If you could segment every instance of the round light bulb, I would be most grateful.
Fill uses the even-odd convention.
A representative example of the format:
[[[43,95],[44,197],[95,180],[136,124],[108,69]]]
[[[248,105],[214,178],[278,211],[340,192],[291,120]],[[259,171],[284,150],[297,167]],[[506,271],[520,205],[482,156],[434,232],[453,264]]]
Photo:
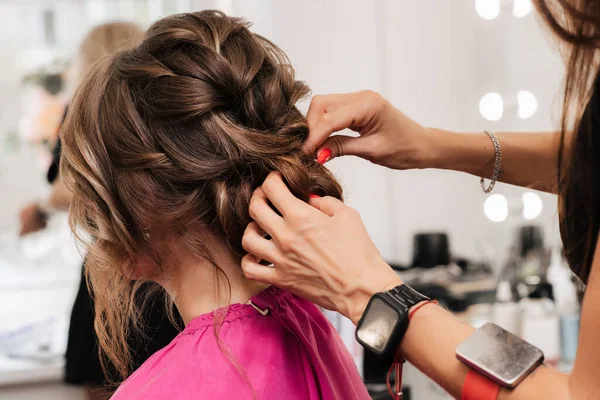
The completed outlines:
[[[484,203],[484,213],[488,219],[494,222],[501,222],[505,221],[508,216],[508,204],[507,200],[505,196],[500,194],[493,194],[486,199]]]
[[[482,116],[486,119],[490,121],[497,121],[501,119],[503,114],[504,108],[504,103],[502,97],[499,93],[491,92],[484,95],[481,99],[479,105],[479,109]]]
[[[500,0],[475,0],[475,8],[478,15],[482,18],[486,20],[492,20],[499,16],[500,10]]]
[[[528,220],[532,220],[540,216],[543,209],[543,203],[541,197],[537,193],[533,192],[525,192],[522,196],[523,210],[522,214],[524,219]]]
[[[527,119],[533,116],[537,109],[538,105],[537,99],[531,92],[525,91],[519,91],[517,94],[517,99],[518,107],[517,114],[519,118],[523,119]]]
[[[524,17],[528,15],[532,12],[533,8],[531,0],[514,0],[513,10],[512,12],[514,17],[519,18],[520,18]]]

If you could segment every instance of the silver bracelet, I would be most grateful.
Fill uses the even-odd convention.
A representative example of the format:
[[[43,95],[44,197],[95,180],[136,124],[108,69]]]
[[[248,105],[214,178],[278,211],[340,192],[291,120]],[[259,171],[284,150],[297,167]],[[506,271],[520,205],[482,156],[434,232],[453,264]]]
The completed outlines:
[[[500,144],[497,138],[493,132],[489,131],[485,131],[492,141],[494,147],[495,155],[494,169],[492,175],[490,184],[486,189],[484,179],[485,178],[481,177],[480,182],[482,190],[486,193],[490,193],[493,189],[499,177],[501,171],[502,155]]]

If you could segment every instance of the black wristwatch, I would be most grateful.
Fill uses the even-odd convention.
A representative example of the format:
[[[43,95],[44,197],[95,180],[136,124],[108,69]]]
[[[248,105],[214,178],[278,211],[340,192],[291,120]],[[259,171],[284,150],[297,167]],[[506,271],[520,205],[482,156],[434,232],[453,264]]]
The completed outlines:
[[[406,284],[403,284],[385,292],[377,293],[372,296],[357,326],[355,335],[358,342],[366,348],[379,355],[389,354],[395,350],[403,337],[408,327],[409,319],[409,311],[411,307],[423,301],[431,300],[429,298],[421,294]]]

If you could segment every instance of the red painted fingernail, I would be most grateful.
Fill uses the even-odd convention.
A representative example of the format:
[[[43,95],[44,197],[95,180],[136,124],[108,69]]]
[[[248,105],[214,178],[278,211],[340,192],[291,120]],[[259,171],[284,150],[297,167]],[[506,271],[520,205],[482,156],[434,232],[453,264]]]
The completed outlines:
[[[314,194],[310,193],[312,194],[309,195],[310,199],[317,199],[321,197],[321,196]]]
[[[320,150],[317,155],[317,162],[321,164],[324,164],[330,159],[331,155],[331,150],[328,148],[324,148]]]

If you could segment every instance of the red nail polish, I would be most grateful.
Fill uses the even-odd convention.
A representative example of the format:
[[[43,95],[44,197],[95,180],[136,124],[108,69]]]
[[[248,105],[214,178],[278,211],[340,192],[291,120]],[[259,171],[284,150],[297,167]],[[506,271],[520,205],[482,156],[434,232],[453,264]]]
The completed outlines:
[[[317,162],[321,164],[323,164],[327,162],[330,158],[331,156],[331,150],[328,148],[324,148],[320,150],[317,155]]]
[[[310,199],[316,199],[321,197],[321,196],[314,194],[311,193],[309,196]]]

